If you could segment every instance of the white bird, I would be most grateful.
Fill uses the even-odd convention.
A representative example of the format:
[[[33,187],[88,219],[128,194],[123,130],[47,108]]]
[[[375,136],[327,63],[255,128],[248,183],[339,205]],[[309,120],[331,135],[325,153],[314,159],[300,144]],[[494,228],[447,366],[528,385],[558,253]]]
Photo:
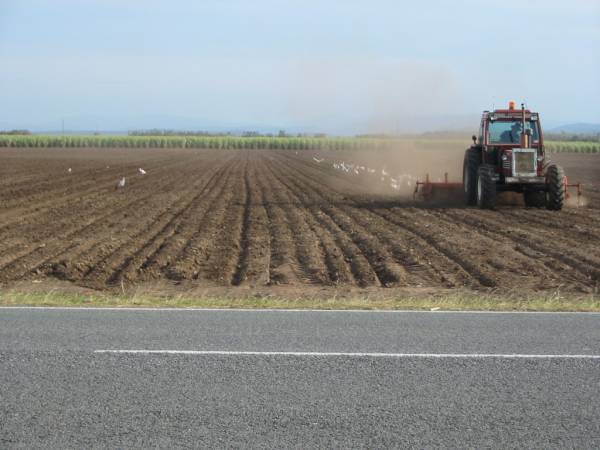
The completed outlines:
[[[391,187],[396,190],[400,190],[398,189],[400,188],[398,184],[394,183],[391,183]]]
[[[382,169],[381,174],[382,172],[382,176],[387,177],[385,176],[389,176],[389,172],[388,174],[385,170],[386,169]]]
[[[390,178],[391,183],[396,185],[398,184],[398,180],[394,178]]]
[[[375,173],[375,169],[369,168],[367,168],[368,173],[372,173],[371,174]]]
[[[117,189],[122,188],[124,188],[126,183],[126,179],[124,176],[122,179],[121,178],[117,184]]]
[[[318,163],[320,163],[324,161],[324,159],[319,159],[315,157],[313,157],[313,160]]]
[[[146,173],[146,171],[144,169],[140,168],[138,170],[140,174],[145,175]]]
[[[361,174],[360,173],[358,169],[354,169],[354,173],[357,175]]]
[[[71,173],[72,172],[72,168],[69,167],[67,170],[68,173]]]

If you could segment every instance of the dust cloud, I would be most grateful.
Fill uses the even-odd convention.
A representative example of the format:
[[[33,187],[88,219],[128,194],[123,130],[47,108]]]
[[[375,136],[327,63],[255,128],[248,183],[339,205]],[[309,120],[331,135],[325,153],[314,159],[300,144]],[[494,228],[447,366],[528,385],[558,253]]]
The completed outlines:
[[[290,63],[284,79],[280,80],[278,87],[282,106],[282,115],[292,123],[301,124],[334,134],[348,134],[381,133],[391,134],[430,131],[456,125],[457,104],[464,105],[464,98],[459,102],[454,76],[448,67],[430,63],[392,59],[300,59]],[[467,128],[470,124],[465,120],[464,124]],[[476,127],[476,116],[472,127]]]
[[[394,141],[393,147],[379,150],[360,150],[350,151],[346,150],[314,152],[313,158],[324,160],[320,164],[330,166],[346,179],[356,179],[357,183],[353,187],[353,193],[369,195],[384,195],[388,194],[412,200],[417,180],[424,181],[428,174],[430,181],[443,181],[446,173],[450,182],[462,182],[462,168],[464,148],[459,144],[453,142],[449,143],[440,140],[439,144],[435,142],[424,148],[418,143],[407,141]],[[332,178],[331,183],[337,183]]]
[[[456,95],[455,83],[451,71],[445,66],[418,61],[375,59],[349,59],[322,60],[314,59],[296,59],[290,70],[290,79],[285,81],[281,97],[285,104],[285,113],[294,123],[313,124],[313,130],[342,130],[342,134],[407,134],[440,129],[441,123],[438,119],[446,113],[455,113]],[[343,174],[363,179],[356,187],[366,194],[391,194],[412,199],[417,180],[423,181],[428,174],[431,181],[443,181],[446,173],[450,182],[461,182],[464,149],[470,145],[469,132],[465,132],[464,142],[443,140],[428,142],[426,146],[411,140],[395,140],[392,147],[379,150],[335,151],[327,152],[327,163]],[[475,129],[477,117],[472,122]]]
[[[565,200],[565,205],[569,207],[586,207],[590,204],[588,198],[584,195],[579,196],[578,197],[576,193],[571,193],[569,197]]]

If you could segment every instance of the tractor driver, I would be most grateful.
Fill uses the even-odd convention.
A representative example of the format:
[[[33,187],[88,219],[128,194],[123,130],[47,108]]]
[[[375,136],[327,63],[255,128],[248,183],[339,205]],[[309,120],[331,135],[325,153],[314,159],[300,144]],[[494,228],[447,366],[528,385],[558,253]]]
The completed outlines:
[[[501,134],[500,139],[502,143],[516,143],[520,142],[522,131],[522,123],[519,121],[515,121],[512,125],[510,130],[506,130]]]

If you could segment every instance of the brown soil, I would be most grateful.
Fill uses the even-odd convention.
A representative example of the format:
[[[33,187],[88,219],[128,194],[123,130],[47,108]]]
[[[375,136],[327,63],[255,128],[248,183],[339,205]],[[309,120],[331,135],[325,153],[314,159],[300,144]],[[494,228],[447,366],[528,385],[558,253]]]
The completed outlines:
[[[4,287],[38,282],[110,291],[143,286],[163,286],[166,292],[204,289],[212,295],[254,290],[262,295],[315,296],[368,292],[380,296],[422,291],[430,294],[469,290],[533,295],[559,292],[581,294],[597,292],[600,281],[600,155],[565,154],[552,157],[564,166],[571,180],[584,182],[585,206],[570,206],[559,212],[527,208],[510,199],[493,212],[458,206],[432,206],[413,201],[409,175],[422,177],[421,162],[412,150],[403,165],[402,153],[389,154],[369,152],[258,151],[101,149],[3,149],[0,155],[0,282]],[[445,171],[456,177],[462,160],[457,152],[428,152],[427,160],[434,178]],[[388,177],[381,181],[382,170],[406,183],[400,190],[391,187]],[[332,165],[342,162],[360,168],[346,172]],[[124,189],[115,188],[120,178],[127,177]]]

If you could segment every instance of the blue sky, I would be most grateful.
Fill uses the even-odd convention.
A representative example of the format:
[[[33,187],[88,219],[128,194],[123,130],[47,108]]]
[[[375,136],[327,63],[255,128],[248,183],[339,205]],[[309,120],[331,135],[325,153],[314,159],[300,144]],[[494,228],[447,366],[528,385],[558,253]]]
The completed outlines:
[[[154,127],[205,128],[241,128],[278,127],[337,133],[463,127],[476,120],[481,110],[504,104],[510,99],[526,101],[531,108],[541,111],[547,125],[575,122],[600,122],[600,0],[513,0],[397,1],[237,0],[171,1],[145,0],[0,0],[0,128],[58,129],[64,117],[67,129],[94,129],[107,130]]]

